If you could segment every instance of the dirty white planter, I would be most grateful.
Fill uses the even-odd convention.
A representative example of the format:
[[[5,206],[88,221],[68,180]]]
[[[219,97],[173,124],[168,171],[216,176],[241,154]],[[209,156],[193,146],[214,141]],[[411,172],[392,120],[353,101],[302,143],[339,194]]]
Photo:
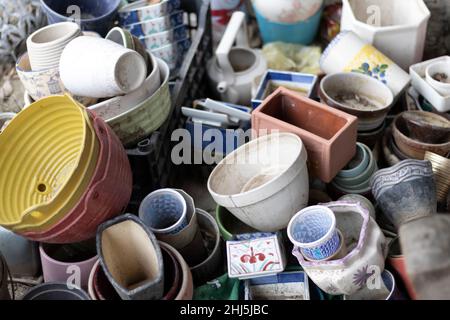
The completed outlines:
[[[370,1],[352,0],[343,0],[343,7],[341,23],[341,30],[349,30],[354,32],[364,40],[370,43],[393,60],[401,67],[406,70],[413,64],[422,61],[428,22],[431,14],[423,0],[374,0]]]
[[[328,294],[335,295],[352,295],[366,285],[368,278],[373,271],[379,271],[380,273],[384,270],[387,251],[387,242],[381,230],[375,221],[370,216],[368,211],[359,204],[355,203],[338,201],[330,203],[324,205],[332,210],[335,214],[338,229],[342,231],[349,253],[343,258],[339,260],[318,262],[311,262],[304,259],[299,248],[294,248],[293,253],[312,281]]]
[[[291,218],[307,205],[309,193],[308,173],[306,164],[307,152],[300,138],[290,133],[275,133],[252,141],[236,150],[219,163],[208,179],[208,190],[216,202],[227,209],[243,222],[257,230],[265,232],[273,232],[286,228]]]

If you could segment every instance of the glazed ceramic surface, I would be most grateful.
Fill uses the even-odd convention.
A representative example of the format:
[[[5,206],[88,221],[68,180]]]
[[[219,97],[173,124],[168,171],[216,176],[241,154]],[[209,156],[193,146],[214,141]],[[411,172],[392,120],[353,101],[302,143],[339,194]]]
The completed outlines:
[[[425,143],[434,144],[444,143],[450,140],[450,120],[436,113],[419,111],[409,111],[403,113],[402,116],[408,130],[411,138]]]
[[[431,163],[427,161],[409,160],[405,160],[392,167],[378,171],[371,179],[372,192],[377,202],[383,213],[394,226],[399,227],[406,222],[428,216],[436,213],[437,208],[436,191],[433,172]]]
[[[306,97],[311,97],[317,82],[317,76],[313,75],[293,72],[285,72],[272,70],[268,70],[261,81],[252,100],[252,106],[254,110],[275,90],[281,86],[297,92]]]
[[[7,126],[16,115],[16,113],[8,112],[3,112],[1,113],[0,114],[0,133],[5,129],[6,129]]]
[[[182,10],[169,15],[137,23],[126,25],[123,27],[135,36],[141,39],[146,38],[150,39],[152,38],[154,39],[160,36],[159,33],[167,32],[167,31],[175,29],[182,28],[184,20]],[[147,47],[148,49],[152,49],[151,47]]]
[[[148,4],[148,1],[142,0],[123,6],[119,11],[119,16],[121,25],[126,25],[145,21],[150,20],[164,16],[172,13],[180,8],[181,2],[180,0],[164,0],[159,3],[153,4]]]
[[[41,0],[41,6],[48,19],[50,24],[77,19],[77,18],[83,30],[99,33],[103,38],[114,25],[119,7],[123,1],[119,0],[103,1],[98,2],[89,0]],[[77,6],[77,8],[71,7],[72,6]],[[75,16],[79,13],[79,17]]]
[[[129,146],[137,143],[159,128],[167,119],[171,110],[171,99],[169,89],[169,67],[165,62],[159,59],[155,59],[159,69],[162,83],[152,95],[149,91],[154,84],[152,74],[147,79],[145,87],[139,88],[136,92],[136,97],[134,94],[120,99],[110,99],[101,107],[107,109],[101,112],[102,117],[118,136],[124,145]],[[94,111],[100,107],[100,104],[90,108]],[[145,98],[142,102],[138,102],[141,98]]]
[[[279,235],[275,235],[268,237],[264,237],[241,241],[227,241],[228,277],[233,278],[246,279],[276,274],[284,271],[286,264],[286,258],[284,248],[281,239]]]
[[[340,72],[355,72],[369,75],[377,79],[388,86],[393,93],[396,100],[410,82],[410,78],[408,74],[390,59],[370,44],[364,41],[351,31],[344,31],[337,35],[324,52],[320,61],[321,68],[325,73],[330,74]]]
[[[81,36],[68,44],[61,55],[60,68],[60,73],[63,84],[68,90],[74,94],[99,98],[106,98],[129,93],[139,88],[143,83],[147,75],[147,68],[146,63],[143,57],[135,51],[126,48],[112,41],[104,39],[85,36]]]
[[[252,114],[252,127],[256,136],[260,136],[275,130],[293,133],[299,136],[306,147],[308,154],[308,163],[311,174],[327,183],[331,182],[338,172],[343,169],[356,153],[357,118],[343,112],[298,95],[294,92],[284,88],[279,88],[262,103]]]
[[[323,103],[358,117],[358,131],[369,131],[380,127],[384,121],[394,101],[394,96],[387,86],[371,77],[367,75],[352,72],[346,73],[337,73],[328,75],[321,81],[320,86],[319,93],[322,103]]]
[[[99,228],[97,236],[97,251],[99,255],[101,265],[108,278],[122,299],[127,300],[158,300],[163,296],[164,286],[164,266],[161,251],[158,243],[152,232],[134,215],[128,214],[102,224]],[[137,265],[135,261],[141,261]]]
[[[86,292],[81,289],[74,287],[70,287],[70,289],[66,283],[46,283],[34,287],[28,291],[22,299],[23,300],[39,300],[50,301],[54,300],[58,301],[81,300],[90,300],[89,296]]]
[[[249,48],[245,19],[245,14],[242,12],[235,12],[232,17],[215,55],[208,63],[207,70],[210,81],[210,87],[216,95],[220,96],[220,100],[242,105],[250,105],[251,99],[252,84],[255,78],[263,76],[267,69],[267,64],[260,50],[253,50]],[[236,46],[233,45],[236,41]]]
[[[427,67],[425,72],[426,74],[426,79],[427,83],[431,85],[438,93],[445,97],[450,95],[450,84],[448,83],[439,81],[435,79],[436,75],[440,74],[444,76],[444,80],[446,80],[450,74],[450,64],[444,61],[438,62],[432,64]]]
[[[428,22],[431,14],[423,0],[402,0],[398,1],[382,0],[363,1],[355,0],[343,0],[343,4],[341,24],[341,30],[350,30],[388,56],[401,67],[406,70],[412,65],[422,60],[425,44]]]
[[[441,57],[425,61],[414,65],[410,67],[410,73],[413,87],[425,98],[430,102],[432,106],[440,112],[446,112],[450,111],[450,96],[443,96],[440,94],[425,80],[426,76],[426,69],[431,65],[442,62],[446,63],[450,63],[450,56],[443,56]]]
[[[156,57],[165,61],[169,66],[172,73],[176,73],[176,72],[181,66],[185,55],[189,49],[191,45],[191,40],[187,38],[183,39],[165,46],[163,46],[157,49],[153,49],[152,52]]]
[[[344,300],[358,300],[356,301],[367,300],[371,301],[378,300],[403,300],[398,290],[396,282],[394,277],[392,273],[388,270],[384,270],[378,277],[380,278],[371,281],[377,281],[379,285],[374,288],[365,287],[359,291],[352,295],[344,296]]]
[[[307,153],[301,140],[293,134],[283,133],[265,136],[255,140],[239,148],[221,161],[211,174],[208,181],[208,190],[218,204],[226,208],[247,225],[259,231],[270,232],[281,230],[287,226],[292,216],[307,205],[309,189],[307,166],[306,167]]]
[[[386,240],[381,230],[376,223],[370,216],[367,210],[362,207],[358,204],[343,202],[334,202],[324,205],[331,209],[336,215],[337,228],[342,231],[348,249],[348,253],[344,258],[337,260],[316,262],[306,261],[298,248],[294,248],[293,255],[296,256],[300,264],[308,275],[310,279],[324,291],[331,295],[349,295],[353,294],[365,286],[368,279],[374,270],[374,268],[380,271],[384,270],[384,265],[387,252]]]
[[[146,36],[140,38],[140,40],[149,50],[153,50],[158,49],[171,44],[182,40],[188,38],[188,30],[186,26],[182,25],[168,30]]]

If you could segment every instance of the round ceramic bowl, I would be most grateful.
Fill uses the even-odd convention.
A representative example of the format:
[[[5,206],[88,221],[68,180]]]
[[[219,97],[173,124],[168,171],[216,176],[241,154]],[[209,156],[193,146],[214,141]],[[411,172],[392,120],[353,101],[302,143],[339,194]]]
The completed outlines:
[[[426,78],[427,83],[441,95],[445,97],[450,96],[450,63],[444,61],[440,61],[442,62],[437,62],[429,65],[425,70]],[[442,81],[436,79],[438,76]]]
[[[440,142],[435,143],[431,144],[412,139],[411,136],[412,136],[411,129],[407,124],[407,122],[404,117],[404,112],[396,117],[393,124],[393,136],[396,144],[402,153],[411,158],[419,160],[423,160],[425,155],[426,150],[445,157],[450,154],[450,140],[440,140]]]
[[[126,48],[134,50],[135,48],[134,44],[133,37],[130,32],[119,27],[115,27],[109,31],[105,39],[112,41],[116,43],[125,47]]]
[[[76,4],[75,11],[70,13],[76,14],[78,9],[81,14],[81,16],[77,22],[79,22],[83,30],[88,30],[100,34],[103,38],[113,26],[116,20],[117,12],[123,1],[119,0],[114,0],[97,2],[89,0],[41,0],[40,2],[43,11],[46,15],[49,23],[52,24],[73,19],[73,15],[69,16],[67,10]]]
[[[161,127],[161,126],[167,119],[171,110],[171,100],[169,88],[169,81],[170,71],[168,65],[160,59],[152,58],[152,65],[154,69],[145,81],[143,86],[128,95],[114,99],[107,100],[106,102],[92,106],[88,109],[94,111],[102,117],[118,136],[125,146],[129,146],[134,145]]]
[[[161,248],[168,249],[176,259],[181,269],[181,274],[180,285],[178,293],[174,300],[192,300],[193,296],[194,290],[193,280],[191,271],[185,260],[177,250],[165,243],[159,242]]]
[[[288,236],[290,240],[295,246],[300,248],[304,256],[311,260],[324,260],[334,255],[340,247],[340,241],[339,234],[336,229],[336,220],[333,212],[326,207],[320,206],[312,206],[302,210],[293,217],[290,222],[287,229]]]
[[[32,100],[36,101],[48,96],[62,94],[66,91],[60,78],[59,69],[58,67],[36,71],[32,71],[29,59],[28,53],[24,53],[17,61],[16,68],[17,73],[26,91],[26,96],[30,96],[25,100],[26,105],[32,104]],[[80,97],[76,96],[75,99],[84,105],[89,105],[96,102],[97,99],[85,97]]]
[[[159,33],[163,33],[178,27],[183,26],[183,12],[179,11],[167,16],[162,17],[137,23],[127,25],[123,26],[128,30],[135,36],[141,39],[148,37],[155,39],[160,37]],[[152,47],[147,47],[150,49],[155,49],[153,41]],[[173,43],[172,41],[167,44]],[[167,35],[163,36],[167,38]]]
[[[208,189],[216,203],[226,208],[247,225],[259,231],[266,232],[273,232],[286,228],[293,215],[307,205],[309,193],[309,180],[306,162],[307,158],[307,152],[300,138],[294,134],[286,133],[265,135],[242,146],[230,154],[218,164],[211,174],[208,180]],[[276,211],[277,215],[272,214]]]
[[[27,38],[27,48],[29,53],[32,70],[37,71],[52,68],[58,68],[59,64],[59,59],[65,46],[72,40],[82,34],[78,24],[71,22],[60,22],[62,23],[52,24],[47,26],[36,31]]]
[[[450,159],[446,158],[430,152],[425,152],[425,160],[430,161],[432,165],[435,178],[436,186],[436,190],[439,202],[445,202],[450,191]]]
[[[6,113],[0,113],[0,133],[5,129],[10,122],[16,115],[16,113],[8,112],[4,112]]]
[[[16,152],[4,153],[2,161],[5,169],[0,177],[0,184],[5,191],[2,195],[6,198],[1,201],[3,214],[1,218],[2,225],[15,231],[23,230],[34,227],[48,225],[54,222],[56,215],[64,215],[79,199],[92,175],[98,156],[98,143],[86,112],[75,102],[70,97],[60,96],[54,96],[40,100],[18,114],[2,133],[0,143],[4,149],[14,144]],[[29,145],[33,145],[34,154],[31,158],[29,152],[24,151]],[[6,185],[18,185],[18,190]]]
[[[103,222],[116,216],[125,210],[131,196],[132,188],[132,176],[130,164],[125,151],[119,139],[106,124],[106,123],[94,114],[88,111],[93,120],[92,121],[98,138],[100,142],[100,151],[96,169],[92,179],[83,196],[67,215],[48,230],[44,232],[28,232],[23,235],[36,241],[54,243],[69,243],[78,242],[95,237],[97,226]],[[117,185],[117,181],[122,182]]]
[[[394,100],[393,92],[385,85],[381,82],[367,75],[351,72],[345,73],[337,73],[326,76],[320,83],[319,94],[322,102],[330,106],[338,109],[355,116],[358,117],[358,131],[369,131],[380,127],[384,121]]]
[[[137,23],[162,17],[170,14],[176,10],[180,7],[180,2],[176,0],[151,1],[141,0],[126,5],[121,7],[119,11],[119,17],[121,25],[126,25],[130,24]]]
[[[188,30],[186,26],[182,24],[173,28],[169,30],[156,33],[145,36],[140,38],[140,42],[141,40],[146,46],[150,50],[154,50],[171,44],[172,43],[177,42],[188,37]]]
[[[357,143],[357,150],[356,155],[350,162],[345,169],[342,170],[338,173],[337,178],[352,178],[359,175],[366,170],[369,164],[370,156],[367,151],[367,150],[361,143]]]
[[[225,208],[217,205],[216,214],[216,220],[218,224],[222,238],[226,241],[230,241],[234,240],[236,236],[242,234],[255,233],[256,230],[246,225],[242,222],[229,211]]]
[[[432,112],[416,111],[408,111],[401,114],[412,139],[426,143],[437,144],[450,141],[450,119]]]
[[[90,300],[89,296],[86,292],[81,289],[74,287],[70,287],[65,283],[44,283],[33,288],[25,294],[22,300],[45,300],[49,301],[54,300],[64,301],[69,300]]]
[[[337,231],[339,238],[339,246],[335,253],[330,256],[323,259],[317,260],[311,259],[305,250],[305,249],[300,248],[300,250],[305,259],[312,262],[320,262],[338,260],[344,258],[347,254],[348,253],[347,248],[345,243],[345,239],[341,231],[337,229]]]

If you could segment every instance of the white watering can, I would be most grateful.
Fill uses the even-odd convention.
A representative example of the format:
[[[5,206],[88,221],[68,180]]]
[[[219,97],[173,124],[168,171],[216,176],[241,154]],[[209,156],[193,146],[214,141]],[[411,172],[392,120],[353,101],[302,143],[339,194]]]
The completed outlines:
[[[224,102],[243,105],[250,105],[252,97],[251,95],[253,82],[255,78],[262,77],[267,69],[267,64],[260,50],[254,50],[249,48],[245,16],[243,12],[238,11],[234,13],[230,21],[214,57],[209,61],[207,69],[212,89]],[[236,46],[233,46],[236,41]]]

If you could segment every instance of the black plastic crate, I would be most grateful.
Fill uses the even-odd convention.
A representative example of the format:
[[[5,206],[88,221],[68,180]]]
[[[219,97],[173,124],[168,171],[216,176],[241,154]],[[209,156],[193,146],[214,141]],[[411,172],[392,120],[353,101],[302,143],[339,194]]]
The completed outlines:
[[[187,22],[192,43],[176,78],[171,81],[172,108],[171,114],[165,124],[146,139],[142,141],[134,148],[126,149],[133,172],[133,192],[128,212],[137,212],[140,203],[146,195],[156,189],[168,187],[171,183],[172,172],[174,167],[171,160],[171,152],[172,148],[171,135],[174,130],[184,126],[183,119],[181,115],[181,107],[191,105],[195,99],[207,96],[207,73],[206,66],[212,55],[212,34],[210,4],[210,0],[182,0],[182,8],[187,14]]]

